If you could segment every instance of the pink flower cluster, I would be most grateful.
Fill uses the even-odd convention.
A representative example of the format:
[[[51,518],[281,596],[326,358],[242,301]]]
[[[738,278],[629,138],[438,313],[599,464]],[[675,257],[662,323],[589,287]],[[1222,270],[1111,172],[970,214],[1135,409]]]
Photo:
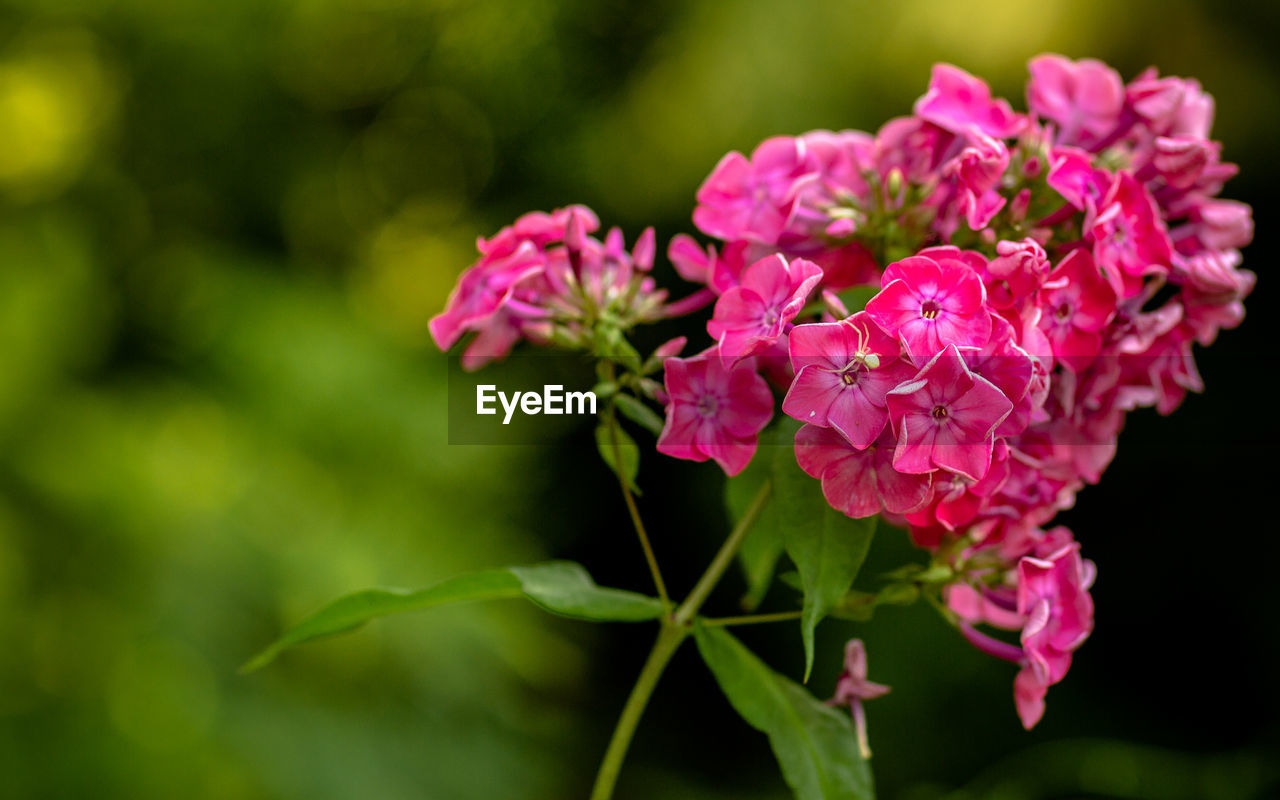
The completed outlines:
[[[683,234],[671,240],[667,254],[678,275],[702,288],[671,305],[649,274],[656,245],[648,229],[629,254],[616,228],[599,242],[595,214],[582,207],[525,216],[487,241],[430,330],[442,349],[475,332],[463,360],[470,368],[505,354],[520,338],[590,351],[605,358],[632,326],[694,311],[714,300],[707,349],[686,359],[663,347],[649,362],[665,359],[665,390],[644,390],[667,407],[657,450],[679,458],[715,461],[731,476],[748,466],[780,395],[782,413],[802,423],[794,440],[798,465],[819,482],[830,505],[854,518],[881,514],[946,563],[955,577],[944,593],[960,632],[982,650],[1019,664],[1014,697],[1025,726],[1041,718],[1046,690],[1065,675],[1073,652],[1093,630],[1092,563],[1083,560],[1069,530],[1047,527],[1110,463],[1127,413],[1143,406],[1167,415],[1202,385],[1191,352],[1241,322],[1255,276],[1239,266],[1254,229],[1249,206],[1217,197],[1237,167],[1221,160],[1221,143],[1209,139],[1214,103],[1197,82],[1146,71],[1128,83],[1104,63],[1045,55],[1031,60],[1025,114],[993,95],[985,82],[952,65],[937,65],[912,115],[890,121],[876,133],[819,131],[765,140],[749,155],[725,155],[698,191],[693,223],[719,243],[708,247]],[[1017,645],[985,633],[978,626],[1020,631]]]
[[[430,331],[437,345],[446,351],[467,334],[475,333],[462,355],[462,366],[471,370],[505,356],[521,338],[539,344],[556,344],[570,348],[591,349],[594,320],[608,313],[631,325],[685,312],[665,305],[667,291],[658,289],[650,274],[655,254],[654,230],[646,229],[630,252],[626,251],[620,229],[610,229],[603,242],[589,235],[600,227],[595,213],[583,206],[571,206],[549,214],[531,211],[490,239],[477,239],[480,259],[462,274],[444,311],[430,321]]]
[[[718,298],[708,332],[716,344],[698,356],[668,363],[668,422],[658,449],[715,458],[732,475],[747,465],[767,416],[760,391],[766,377],[783,393],[782,412],[804,423],[796,437],[796,458],[834,507],[855,518],[879,514],[908,528],[918,545],[936,550],[946,544],[958,577],[947,598],[969,640],[1022,666],[1015,684],[1017,707],[1028,728],[1041,716],[1046,688],[1064,676],[1073,651],[1092,631],[1091,569],[1066,529],[1044,527],[1108,466],[1127,412],[1145,406],[1168,414],[1201,385],[1190,350],[1240,322],[1255,275],[1238,267],[1253,230],[1249,207],[1215,197],[1236,168],[1220,160],[1221,144],[1208,139],[1214,104],[1197,82],[1145,72],[1129,84],[1100,62],[1041,55],[1030,63],[1029,114],[1015,112],[980,80],[953,66],[939,65],[913,116],[891,121],[876,134],[819,132],[767,140],[749,157],[731,152],[700,188],[694,224],[724,244],[704,250],[682,235],[672,241],[668,254],[681,276],[706,285]],[[712,386],[688,380],[690,365],[753,391],[707,401]],[[836,292],[863,283],[880,287],[863,309],[848,315]],[[977,624],[1020,630],[1020,645],[1007,644],[978,631]],[[717,410],[697,427],[680,423],[696,408]]]

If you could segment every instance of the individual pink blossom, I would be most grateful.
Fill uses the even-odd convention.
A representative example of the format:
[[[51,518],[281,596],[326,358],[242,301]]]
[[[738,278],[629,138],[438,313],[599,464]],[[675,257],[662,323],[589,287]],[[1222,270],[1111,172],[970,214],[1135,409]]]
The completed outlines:
[[[664,427],[657,442],[658,451],[674,457],[695,461],[715,460],[728,475],[736,475],[744,469],[755,453],[758,435],[772,417],[773,399],[767,383],[756,371],[754,363],[749,359],[732,363],[713,354],[704,353],[687,359],[669,358],[665,361],[665,389],[669,399]]]
[[[747,266],[751,243],[744,240],[738,240],[725,244],[718,253],[713,245],[703,249],[692,237],[685,234],[678,234],[671,240],[668,250],[668,257],[678,274],[687,281],[705,284],[719,296],[740,282],[741,276]]]
[[[1172,257],[1172,245],[1156,204],[1144,187],[1128,172],[1120,171],[1098,207],[1098,211],[1088,226],[1087,232],[1093,243],[1095,261],[1104,271],[1119,295],[1125,298],[1134,296],[1141,288],[1144,276],[1165,274],[1169,269]]]
[[[1040,302],[1044,311],[1040,323],[1052,346],[1055,359],[1078,373],[1087,367],[1100,352],[1103,338],[1101,332],[1114,316],[1116,307],[1116,293],[1097,268],[1088,250],[1078,249],[1070,254],[1053,270],[1040,293]]]
[[[708,332],[718,343],[719,354],[726,358],[740,358],[756,354],[768,349],[803,308],[807,298],[822,278],[822,268],[802,258],[788,261],[778,254],[761,259],[750,266],[743,275],[741,284],[725,292],[717,301],[713,318],[707,325]]]
[[[1094,59],[1082,59],[1074,62],[1061,56],[1049,54],[1038,56],[1029,62],[1030,79],[1027,88],[1028,107],[1041,117],[1057,124],[1056,141],[1063,144],[1077,144],[1087,147],[1103,140],[1118,126],[1125,102],[1125,87],[1116,71]]]
[[[745,239],[767,245],[775,244],[785,228],[794,206],[796,182],[808,172],[803,141],[792,137],[775,137],[762,142],[748,159],[736,151],[725,155],[697,192],[698,207],[694,211],[694,224],[706,234],[725,240]]]
[[[964,214],[971,230],[979,231],[986,227],[1005,204],[1005,199],[995,190],[1009,165],[1010,154],[1003,142],[976,131],[970,137],[973,143],[944,166],[943,174],[955,179],[959,196],[959,210]]]
[[[916,364],[923,363],[949,343],[961,346],[982,346],[991,332],[990,314],[985,307],[985,290],[978,272],[987,264],[981,255],[947,247],[929,249],[889,265],[882,278],[883,290],[867,303],[866,311],[881,328],[902,340],[908,354]]]
[[[972,374],[953,343],[949,345],[926,364],[911,382],[898,386],[887,394],[889,414],[898,438],[893,463],[897,470],[911,474],[925,473],[941,468],[956,472],[976,481],[983,478],[990,467],[995,429],[1012,410],[1012,403],[999,389],[985,379]]]
[[[876,441],[889,419],[885,398],[889,390],[914,376],[914,369],[900,357],[900,347],[897,340],[882,331],[864,311],[840,322],[799,325],[789,335],[790,359],[796,374],[782,405],[783,412],[805,423],[835,429],[856,448],[866,448]]]
[[[1213,250],[1225,250],[1243,247],[1253,239],[1254,226],[1250,206],[1236,201],[1214,199],[1204,201],[1193,210],[1190,216],[1193,231],[1200,244],[1205,248]]]
[[[1061,146],[1052,149],[1050,156],[1050,169],[1046,179],[1048,184],[1078,210],[1095,210],[1112,183],[1111,175],[1104,170],[1094,167],[1090,153],[1075,147]]]
[[[894,442],[891,432],[886,430],[876,442],[860,451],[833,429],[805,424],[796,434],[795,445],[796,459],[804,472],[821,481],[824,497],[831,506],[853,518],[865,518],[884,512],[903,514],[919,509],[930,500],[932,474],[909,474],[898,471],[893,464]]]
[[[861,640],[853,639],[848,642],[845,649],[844,668],[837,680],[835,694],[830,702],[834,705],[848,705],[853,718],[860,752],[864,759],[871,757],[866,728],[865,713],[862,702],[878,698],[889,693],[890,687],[869,681],[867,677],[867,660],[865,647]]]
[[[1010,138],[1019,134],[1026,125],[1026,116],[1013,112],[1007,101],[992,98],[990,89],[984,81],[957,67],[947,64],[938,64],[933,67],[928,92],[917,101],[914,110],[918,116],[956,134],[963,134],[974,128],[989,136],[999,138]]]
[[[1027,729],[1032,728],[1044,713],[1044,693],[1049,686],[1062,680],[1070,665],[1073,653],[1092,632],[1094,608],[1088,591],[1095,574],[1093,564],[1080,558],[1078,544],[1072,542],[1045,558],[1024,557],[1018,565],[1018,613],[1027,617],[1020,636],[1027,663],[1015,681],[1015,698],[1020,718]]]
[[[1214,102],[1197,81],[1171,77],[1159,78],[1154,68],[1145,71],[1126,87],[1127,103],[1155,134],[1167,136],[1183,135],[1201,139],[1207,138],[1214,118]]]
[[[1044,249],[1037,241],[1028,238],[1018,242],[1010,241],[1001,241],[996,244],[997,257],[987,263],[984,279],[988,300],[993,308],[1006,309],[1016,306],[1036,292],[1042,284],[1050,268],[1049,261]]]

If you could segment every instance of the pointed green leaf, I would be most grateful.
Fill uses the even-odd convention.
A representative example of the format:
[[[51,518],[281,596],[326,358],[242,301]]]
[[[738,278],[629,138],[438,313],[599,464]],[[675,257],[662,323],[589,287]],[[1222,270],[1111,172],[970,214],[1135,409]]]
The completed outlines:
[[[775,463],[774,482],[776,513],[788,523],[783,528],[783,543],[787,553],[799,571],[804,597],[801,627],[805,658],[805,682],[811,673],[814,657],[814,632],[817,624],[849,591],[866,556],[875,527],[876,518],[854,520],[831,508],[822,494],[820,482],[806,475],[798,466],[793,453],[781,454]]]
[[[243,673],[264,667],[286,649],[305,642],[354,630],[374,618],[436,606],[469,601],[525,597],[543,609],[564,616],[594,621],[643,621],[657,618],[664,610],[657,599],[632,592],[598,586],[582,566],[572,562],[549,562],[543,564],[496,569],[453,578],[422,590],[372,589],[357,592],[337,599],[297,624],[243,667]]]
[[[595,436],[600,455],[605,462],[627,485],[634,492],[639,494],[635,481],[638,474],[640,454],[639,449],[634,440],[615,422],[611,425],[603,421],[595,430]]]
[[[694,632],[698,649],[732,706],[753,727],[767,735],[786,781],[798,800],[873,800],[874,792],[868,764],[860,755],[853,726],[848,715],[818,701],[807,690],[772,670],[723,628],[698,625]]]
[[[661,434],[665,421],[650,407],[640,400],[629,394],[619,393],[613,399],[619,411],[626,417],[652,433],[656,436]]]

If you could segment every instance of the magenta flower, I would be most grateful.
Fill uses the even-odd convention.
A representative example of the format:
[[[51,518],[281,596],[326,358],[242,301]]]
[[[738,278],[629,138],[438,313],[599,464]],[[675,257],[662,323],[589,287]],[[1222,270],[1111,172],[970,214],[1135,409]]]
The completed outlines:
[[[889,390],[912,377],[914,371],[900,356],[900,345],[871,321],[864,311],[842,322],[798,325],[789,334],[790,356],[796,375],[783,402],[783,412],[805,423],[835,429],[858,449],[866,448],[876,441],[889,419],[884,397]]]
[[[889,265],[882,278],[883,290],[867,303],[866,311],[883,330],[900,338],[913,362],[920,365],[948,344],[978,347],[985,343],[991,332],[991,318],[985,306],[986,294],[979,274],[987,262],[979,254],[960,251],[952,247],[936,247]]]
[[[1095,265],[1089,251],[1077,248],[1053,270],[1038,296],[1044,312],[1039,324],[1049,339],[1055,359],[1078,373],[1087,368],[1101,350],[1102,330],[1112,320],[1116,310],[1116,294]]]
[[[914,108],[916,115],[955,134],[964,134],[974,128],[991,137],[1010,138],[1018,135],[1026,125],[1026,116],[1013,112],[1007,100],[992,100],[990,88],[984,81],[957,67],[947,64],[936,64],[933,68],[928,92],[918,100]]]
[[[867,680],[867,660],[865,648],[861,640],[853,639],[847,643],[845,652],[844,669],[837,680],[835,694],[830,703],[834,705],[849,705],[854,722],[860,753],[864,759],[871,756],[867,738],[865,713],[862,705],[863,701],[879,698],[890,692],[890,687]]]
[[[948,345],[924,366],[912,381],[890,391],[886,397],[891,421],[898,437],[893,464],[898,471],[913,474],[927,473],[941,467],[978,481],[985,476],[990,466],[994,439],[993,432],[1012,410],[1013,404],[995,385],[971,372],[953,343]]]
[[[1119,123],[1125,100],[1125,87],[1118,74],[1102,62],[1091,59],[1073,61],[1058,55],[1040,55],[1029,62],[1030,79],[1027,88],[1028,107],[1036,114],[1057,124],[1056,141],[1063,144],[1077,144],[1088,147],[1103,140]]]
[[[665,361],[665,387],[669,398],[665,424],[657,443],[658,451],[671,456],[699,462],[714,459],[728,475],[736,475],[744,469],[756,451],[758,433],[769,423],[773,410],[773,398],[766,381],[756,373],[754,362],[742,360],[731,366],[729,361],[711,354],[704,353],[687,359],[669,358]]]
[[[821,481],[824,496],[831,506],[853,518],[865,518],[885,511],[896,514],[908,513],[924,506],[931,497],[932,474],[905,474],[893,467],[894,444],[891,432],[887,431],[874,443],[865,449],[856,449],[834,430],[805,424],[796,434],[795,447],[797,462],[808,475]]]
[[[970,230],[983,230],[1007,202],[995,189],[1010,162],[1009,152],[1002,141],[975,131],[971,136],[973,143],[943,167],[944,174],[955,179],[959,197],[958,208],[966,217]]]
[[[693,214],[694,224],[708,235],[727,240],[745,239],[768,245],[775,244],[785,228],[794,206],[796,182],[808,172],[802,140],[790,137],[775,137],[760,143],[749,160],[735,150],[722,158],[697,192],[698,205]]]
[[[807,297],[822,278],[822,268],[802,258],[789,262],[779,254],[756,261],[744,272],[741,284],[725,292],[716,303],[713,319],[707,323],[708,333],[718,342],[719,354],[725,358],[742,358],[762,352],[771,346],[803,308]]]
[[[1167,273],[1172,257],[1172,245],[1156,204],[1143,185],[1127,172],[1120,171],[1098,207],[1098,212],[1087,226],[1087,233],[1092,239],[1096,263],[1104,270],[1119,295],[1126,298],[1134,296],[1141,289],[1143,276]]]
[[[1049,270],[1048,258],[1042,246],[1037,242],[1028,238],[1019,242],[1001,241],[996,244],[997,257],[987,264],[985,279],[989,303],[996,309],[1008,309],[1018,305],[1037,291],[1043,282]]]
[[[1027,618],[1020,637],[1027,663],[1015,680],[1015,699],[1020,717],[1025,727],[1029,729],[1041,718],[1044,710],[1044,695],[1049,686],[1062,680],[1069,668],[1073,652],[1087,639],[1093,628],[1093,603],[1088,591],[1095,574],[1093,563],[1080,558],[1078,543],[1072,542],[1044,559],[1025,557],[1020,560],[1018,568],[1018,612]]]
[[[1049,185],[1078,210],[1094,210],[1112,183],[1110,174],[1093,166],[1091,155],[1086,151],[1073,147],[1055,147],[1050,153],[1050,169],[1046,179]]]

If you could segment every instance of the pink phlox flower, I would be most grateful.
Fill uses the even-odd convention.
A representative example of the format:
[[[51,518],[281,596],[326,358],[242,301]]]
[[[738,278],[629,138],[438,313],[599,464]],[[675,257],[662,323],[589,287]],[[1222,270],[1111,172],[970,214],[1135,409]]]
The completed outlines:
[[[725,292],[716,303],[713,319],[707,323],[707,331],[718,343],[720,356],[727,358],[742,358],[762,352],[773,344],[804,307],[807,298],[822,278],[822,269],[806,259],[787,260],[779,254],[756,261],[744,272],[741,284]]]
[[[541,274],[545,266],[545,257],[533,242],[526,241],[508,252],[504,246],[501,255],[483,257],[463,273],[450,296],[445,310],[430,320],[429,329],[440,350],[447,350],[469,331],[481,330],[513,296],[515,289],[521,282]]]
[[[1251,271],[1240,269],[1241,256],[1238,250],[1219,252],[1210,251],[1186,258],[1175,256],[1175,268],[1184,281],[1180,298],[1184,311],[1184,319],[1198,344],[1205,346],[1212,344],[1219,330],[1237,327],[1244,317],[1243,299],[1251,292],[1256,282],[1256,275]]]
[[[1012,403],[992,382],[971,373],[954,344],[949,344],[918,372],[913,380],[890,391],[886,398],[893,429],[898,434],[893,466],[901,472],[919,474],[941,468],[962,474],[976,481],[983,478],[990,467],[995,430],[1013,409]]]
[[[969,347],[981,347],[990,335],[992,323],[986,305],[986,294],[980,275],[987,263],[980,254],[960,251],[952,246],[925,249],[918,254],[889,265],[882,278],[883,289],[867,303],[866,310],[873,320],[885,331],[900,338],[913,362],[920,365],[948,344]]]
[[[678,274],[687,281],[704,284],[720,295],[739,284],[741,276],[747,267],[752,244],[745,240],[735,240],[724,245],[718,253],[713,245],[704,249],[688,234],[677,234],[671,241],[668,248],[668,257]]]
[[[796,433],[795,450],[798,463],[808,475],[821,481],[824,497],[831,506],[853,518],[865,518],[884,512],[900,514],[916,510],[930,501],[932,474],[904,474],[893,467],[894,442],[891,433],[886,430],[876,442],[861,450],[857,449],[835,430],[806,424]]]
[[[915,114],[955,134],[964,134],[973,127],[989,136],[997,138],[1011,138],[1017,136],[1026,126],[1026,116],[1013,112],[1007,101],[993,98],[989,87],[984,81],[957,67],[947,64],[937,64],[933,67],[928,91],[915,103]]]
[[[1072,542],[1045,558],[1024,557],[1018,564],[1018,612],[1027,618],[1020,637],[1027,663],[1015,681],[1015,700],[1024,727],[1031,728],[1043,715],[1045,690],[1062,679],[1070,666],[1072,654],[1087,638],[1093,629],[1093,603],[1088,591],[1096,573],[1093,564],[1080,557],[1078,544]]]
[[[665,389],[669,398],[664,426],[657,443],[658,451],[674,457],[696,461],[715,460],[728,475],[736,475],[744,469],[755,453],[758,435],[772,417],[773,399],[767,383],[756,371],[754,364],[749,358],[732,363],[709,351],[687,359],[669,358],[665,360]]]
[[[1210,198],[1197,206],[1190,213],[1191,230],[1186,233],[1193,233],[1202,248],[1210,250],[1225,250],[1241,248],[1250,243],[1253,237],[1254,227],[1251,207],[1247,204],[1236,201]]]
[[[972,373],[988,380],[1000,390],[1013,404],[1013,410],[996,428],[995,433],[997,437],[1016,435],[1028,425],[1037,398],[1029,393],[1036,374],[1036,360],[1017,345],[1013,327],[1003,317],[993,316],[993,332],[987,343],[980,349],[968,349],[962,352],[966,364]]]
[[[1093,166],[1091,154],[1076,147],[1060,146],[1052,149],[1050,153],[1050,168],[1046,178],[1048,185],[1069,202],[1076,209],[1090,211],[1097,208],[1112,182],[1110,174]]]
[[[1136,295],[1142,288],[1144,276],[1167,274],[1172,258],[1172,245],[1156,204],[1143,185],[1124,170],[1118,172],[1107,194],[1099,204],[1097,213],[1085,222],[1086,233],[1092,239],[1095,261],[1107,276],[1119,296],[1126,298]]]
[[[871,756],[867,738],[865,713],[861,702],[881,697],[890,692],[890,687],[869,681],[867,677],[867,658],[864,644],[861,640],[853,639],[848,642],[845,649],[844,668],[837,680],[835,694],[830,702],[834,705],[848,705],[853,718],[860,752],[864,759]]]
[[[1116,292],[1097,268],[1088,250],[1078,249],[1068,255],[1051,273],[1039,295],[1044,312],[1040,324],[1052,346],[1055,359],[1075,372],[1081,372],[1090,365],[1101,349],[1103,337],[1101,332],[1116,313]]]
[[[988,301],[993,308],[1002,309],[1012,308],[1031,296],[1039,289],[1050,269],[1049,261],[1043,247],[1033,239],[1028,238],[1020,241],[1001,241],[996,244],[997,257],[987,263],[984,278]]]
[[[904,515],[913,528],[938,525],[950,532],[960,530],[976,519],[987,507],[989,500],[999,489],[1008,475],[1008,449],[1003,440],[997,440],[993,452],[991,467],[980,481],[974,481],[966,476],[944,470],[934,473],[933,497],[927,507]]]
[[[881,330],[864,311],[840,322],[799,325],[789,333],[791,363],[797,374],[782,404],[783,412],[803,422],[836,430],[858,449],[866,448],[876,441],[889,419],[885,398],[888,391],[913,376],[915,370],[901,358],[899,342]]]
[[[995,190],[1009,164],[1010,158],[1009,152],[1003,142],[975,130],[970,133],[971,144],[943,167],[943,174],[956,182],[959,211],[964,214],[971,230],[979,231],[986,227],[1007,201]]]
[[[1071,60],[1058,55],[1049,54],[1035,57],[1029,63],[1030,79],[1027,86],[1028,107],[1034,113],[1055,123],[1058,131],[1057,143],[1074,144],[1087,148],[1105,139],[1119,124],[1126,97],[1124,84],[1116,71],[1094,59]]]
[[[809,172],[803,140],[791,137],[773,137],[762,142],[748,159],[734,150],[722,158],[697,192],[698,205],[693,214],[694,224],[706,234],[725,240],[746,239],[766,245],[776,244],[792,213],[797,181]]]
[[[1204,91],[1198,81],[1171,77],[1160,78],[1154,69],[1147,69],[1126,87],[1127,104],[1154,134],[1168,136],[1189,136],[1202,139],[1208,138],[1214,116],[1214,99]]]

